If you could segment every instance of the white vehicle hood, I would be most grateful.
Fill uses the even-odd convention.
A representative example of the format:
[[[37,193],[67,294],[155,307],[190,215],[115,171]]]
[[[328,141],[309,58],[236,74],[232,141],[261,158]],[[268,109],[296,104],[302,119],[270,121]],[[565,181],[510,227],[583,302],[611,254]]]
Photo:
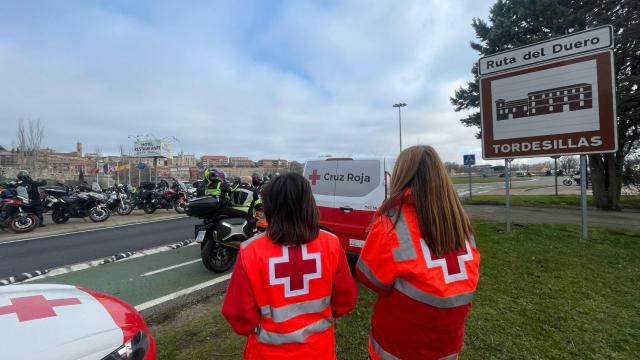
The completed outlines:
[[[100,302],[90,294],[75,287],[66,285],[31,284],[27,285],[18,285],[0,286],[0,347],[2,351],[1,359],[47,359],[51,360],[74,359],[101,359],[123,344],[123,332]]]

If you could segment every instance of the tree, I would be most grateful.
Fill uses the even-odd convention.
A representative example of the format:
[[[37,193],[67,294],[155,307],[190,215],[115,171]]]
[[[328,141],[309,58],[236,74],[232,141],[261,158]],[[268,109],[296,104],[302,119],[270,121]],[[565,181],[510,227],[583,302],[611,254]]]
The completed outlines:
[[[592,176],[594,202],[597,207],[608,210],[619,209],[624,159],[638,143],[640,136],[640,95],[639,91],[640,73],[640,1],[634,0],[498,0],[491,9],[488,23],[480,19],[474,19],[472,24],[479,42],[471,42],[471,47],[483,56],[536,42],[552,37],[566,34],[609,23],[614,27],[615,41],[614,53],[619,151],[612,154],[589,154],[589,165]],[[479,96],[479,80],[476,63],[472,68],[473,80],[464,87],[459,88],[451,99],[456,111],[472,111],[467,117],[459,120],[464,124],[471,127],[480,127]]]
[[[565,174],[569,174],[573,170],[577,170],[577,169],[579,165],[579,161],[578,157],[574,156],[564,156],[559,159],[559,167]]]
[[[16,135],[17,147],[18,151],[26,160],[26,167],[32,172],[34,177],[38,177],[38,159],[44,134],[44,128],[39,119],[37,120],[28,120],[26,128],[24,122],[21,118],[18,122],[18,129]]]
[[[448,162],[444,162],[444,164],[450,174],[452,170],[456,172],[456,173],[464,171],[464,166],[459,164],[455,162],[447,161]]]

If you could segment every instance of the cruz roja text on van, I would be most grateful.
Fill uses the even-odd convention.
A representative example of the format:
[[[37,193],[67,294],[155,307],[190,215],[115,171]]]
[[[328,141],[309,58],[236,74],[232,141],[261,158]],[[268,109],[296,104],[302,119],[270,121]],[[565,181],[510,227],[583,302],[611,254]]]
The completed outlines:
[[[594,136],[589,138],[585,137],[580,137],[576,143],[574,139],[570,138],[565,141],[562,139],[549,140],[526,142],[522,142],[491,145],[496,153],[524,152],[535,151],[557,149],[582,148],[586,151],[591,147],[597,147],[602,145],[602,140],[601,136]]]
[[[363,173],[359,174],[348,173],[346,174],[336,174],[324,173],[324,180],[333,181],[342,181],[355,182],[360,184],[367,183],[371,181],[370,176]]]
[[[561,44],[557,43],[552,45],[551,48],[543,46],[541,46],[539,50],[531,50],[522,55],[522,60],[527,61],[533,59],[546,57],[549,53],[549,49],[551,54],[555,55],[565,51],[571,51],[575,49],[587,48],[590,46],[596,46],[600,41],[600,37],[593,37],[573,42]],[[509,57],[505,56],[501,59],[495,60],[487,60],[487,69],[494,69],[503,66],[516,63],[518,61],[516,57],[513,56]]]

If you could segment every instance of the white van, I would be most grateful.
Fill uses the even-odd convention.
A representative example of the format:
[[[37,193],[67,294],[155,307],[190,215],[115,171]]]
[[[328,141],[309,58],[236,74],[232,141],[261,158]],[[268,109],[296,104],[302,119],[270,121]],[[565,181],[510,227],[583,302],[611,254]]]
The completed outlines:
[[[388,194],[388,188],[395,159],[383,157],[372,157],[352,158],[331,158],[312,160],[307,161],[304,168],[304,176],[310,181],[312,190],[320,213],[320,221],[321,227],[337,235],[346,251],[352,253],[359,254],[363,245],[373,216]]]

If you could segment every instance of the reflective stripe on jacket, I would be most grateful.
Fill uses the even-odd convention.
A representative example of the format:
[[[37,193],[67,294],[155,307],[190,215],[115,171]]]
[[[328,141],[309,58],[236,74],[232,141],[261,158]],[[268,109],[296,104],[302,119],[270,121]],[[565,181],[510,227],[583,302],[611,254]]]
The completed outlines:
[[[420,234],[417,217],[413,204],[405,204],[397,216],[380,216],[375,221],[366,240],[357,265],[357,275],[362,282],[379,294],[372,315],[372,327],[369,342],[369,354],[374,359],[455,359],[461,348],[464,337],[464,324],[474,296],[478,280],[480,256],[473,238],[466,240],[464,248],[438,257],[432,253]]]
[[[205,191],[206,196],[207,195],[216,196],[220,196],[222,193],[221,186],[222,188],[222,182],[218,180],[208,184],[208,185]]]
[[[237,333],[248,336],[244,359],[335,359],[334,318],[352,310],[356,301],[356,285],[350,273],[344,252],[336,236],[322,230],[316,239],[301,246],[283,246],[275,244],[265,235],[260,235],[244,242],[225,299],[222,312]],[[248,291],[239,289],[247,286]]]

